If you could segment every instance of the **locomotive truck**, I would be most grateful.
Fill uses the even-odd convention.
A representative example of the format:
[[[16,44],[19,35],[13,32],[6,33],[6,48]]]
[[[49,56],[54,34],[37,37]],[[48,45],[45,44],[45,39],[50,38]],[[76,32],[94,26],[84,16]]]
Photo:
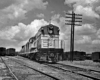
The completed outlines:
[[[30,38],[28,42],[24,45],[22,47],[20,53],[20,55],[31,59],[33,60],[40,61],[52,62],[55,63],[59,61],[60,60],[62,60],[63,56],[63,52],[64,54],[63,49],[64,41],[59,39],[59,35],[60,37],[59,32],[60,30],[58,29],[60,28],[54,25],[50,24],[49,25],[43,26],[40,28],[35,36]]]

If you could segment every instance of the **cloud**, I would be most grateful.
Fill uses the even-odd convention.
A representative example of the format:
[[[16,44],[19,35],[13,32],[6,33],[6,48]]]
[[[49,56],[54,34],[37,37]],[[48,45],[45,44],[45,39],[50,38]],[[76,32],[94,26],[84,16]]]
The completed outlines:
[[[1,26],[5,24],[7,24],[7,22],[12,21],[12,24],[14,20],[15,21],[19,20],[19,21],[26,18],[26,15],[25,14],[32,10],[38,9],[42,9],[42,10],[46,9],[46,8],[48,4],[47,0],[46,2],[43,0],[15,0],[12,4],[0,10],[0,22]]]
[[[96,34],[99,39],[100,39],[100,28],[98,29]]]
[[[15,34],[19,32],[19,31],[18,27],[12,27],[8,29],[7,28],[1,31],[0,32],[0,38],[3,39],[11,40],[15,35]]]
[[[28,2],[28,4],[24,6],[24,9],[28,10],[27,9],[29,10],[32,9],[46,9],[46,8],[48,4],[47,0],[45,3],[44,0],[27,0]]]
[[[78,5],[75,10],[75,13],[84,14],[82,15],[95,18],[99,18],[99,15],[94,11],[93,11],[92,7],[84,7],[80,5]]]
[[[16,1],[14,0],[0,0],[0,9],[3,9],[11,5]]]
[[[99,14],[100,16],[100,6],[96,7],[96,10]]]
[[[80,35],[87,35],[96,34],[97,30],[95,29],[97,28],[92,25],[94,24],[82,24],[82,26],[75,26],[75,34]]]
[[[40,13],[41,14],[37,14],[37,17],[42,18],[44,17],[44,14]]]
[[[98,39],[96,39],[92,41],[92,44],[100,44],[100,40]]]
[[[75,42],[79,44],[91,43],[91,37],[84,35],[85,36],[80,36],[82,37]]]
[[[63,3],[68,4],[72,4],[73,3],[78,5],[79,4],[84,5],[88,4],[86,5],[93,5],[91,4],[96,3],[100,0],[65,0],[65,2]]]
[[[83,14],[83,16],[86,16],[85,19],[87,16],[91,18],[91,17],[94,18],[100,18],[100,15],[99,17],[98,13],[95,12],[95,5],[93,5],[99,2],[99,0],[65,0],[65,4],[68,4],[72,5],[73,3],[74,10],[76,13]]]
[[[65,28],[65,17],[61,17],[61,15],[59,14],[54,14],[51,18],[51,23],[57,26],[60,26],[58,27],[62,30],[61,31],[67,30]]]
[[[22,0],[19,0],[16,2],[16,4],[13,4],[10,6],[2,10],[2,11],[7,13],[8,12],[8,13],[11,13],[9,14],[11,16],[13,14],[13,16],[12,17],[15,17],[15,18],[20,17],[20,16],[33,9],[46,9],[46,6],[47,6],[48,2],[43,2],[43,0],[24,0],[22,1]],[[11,14],[11,15],[10,14]]]
[[[49,23],[47,22],[43,19],[40,20],[36,19],[35,20],[30,23],[31,24],[26,25],[22,23],[19,23],[18,25],[7,28],[1,31],[0,32],[0,38],[3,39],[11,40],[20,41],[26,40],[35,35],[38,30],[40,27],[45,25]]]
[[[9,19],[14,19],[20,17],[26,13],[26,11],[19,6],[12,4],[12,5],[6,8],[1,11],[3,14],[3,16]],[[6,14],[8,16],[5,16],[5,12]]]
[[[59,23],[60,15],[61,14],[56,14],[52,16],[51,19],[51,23],[57,26],[61,26],[57,23]]]

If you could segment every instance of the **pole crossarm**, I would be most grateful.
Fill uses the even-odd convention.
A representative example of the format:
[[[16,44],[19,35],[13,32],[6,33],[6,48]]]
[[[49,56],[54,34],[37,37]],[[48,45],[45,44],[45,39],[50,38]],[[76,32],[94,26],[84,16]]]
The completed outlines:
[[[75,19],[75,22],[83,22],[81,21],[76,21]]]
[[[72,16],[66,16],[66,18],[72,18]]]
[[[83,18],[77,17],[74,18],[77,19],[81,19]]]
[[[82,14],[74,14],[76,16],[82,16]],[[69,13],[66,13],[66,15],[74,15],[70,13]]]
[[[72,22],[72,20],[66,20],[64,21],[71,22]],[[74,22],[83,22],[78,20],[79,21],[74,20],[76,21]]]
[[[80,24],[75,24],[73,25],[79,26],[83,26]],[[71,25],[73,24],[68,23],[64,23],[67,25]]]

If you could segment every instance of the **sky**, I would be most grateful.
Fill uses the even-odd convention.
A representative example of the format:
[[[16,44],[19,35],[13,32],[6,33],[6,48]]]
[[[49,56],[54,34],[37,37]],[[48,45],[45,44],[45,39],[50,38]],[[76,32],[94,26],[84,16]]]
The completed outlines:
[[[20,51],[22,45],[23,45],[28,41],[30,37],[34,36],[40,27],[48,24],[51,23],[59,27],[60,29],[60,39],[63,39],[66,43],[65,42],[66,47],[65,47],[67,52],[68,51],[70,50],[70,30],[71,26],[69,25],[65,25],[67,18],[65,17],[66,15],[66,13],[71,13],[73,7],[74,12],[77,14],[82,14],[82,21],[81,25],[83,26],[75,26],[75,45],[74,43],[75,50],[81,51],[85,51],[88,53],[90,53],[94,51],[100,51],[100,0],[0,0],[0,46],[3,47],[9,48],[11,47],[16,48],[17,51]]]

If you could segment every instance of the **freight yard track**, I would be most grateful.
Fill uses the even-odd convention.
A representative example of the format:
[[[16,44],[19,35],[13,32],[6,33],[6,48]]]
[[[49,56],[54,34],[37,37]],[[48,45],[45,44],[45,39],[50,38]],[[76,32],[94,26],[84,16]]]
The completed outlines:
[[[47,78],[45,79],[48,80],[50,79],[51,80],[61,80],[59,79],[54,76],[52,76],[43,72],[29,66],[25,64],[23,64],[13,59],[9,59],[21,65],[22,66],[26,67],[30,69],[39,73],[39,76],[41,74],[42,75]],[[13,76],[14,76],[15,80],[22,80],[17,78],[17,77],[12,71],[8,65],[5,60],[2,59],[4,58],[1,58],[3,62],[9,70]],[[37,78],[36,80],[38,80]],[[39,80],[41,80],[40,78]],[[32,74],[31,73],[31,75],[32,75]],[[34,78],[34,80],[35,80],[35,79]]]
[[[69,71],[66,72],[62,70],[56,69],[58,68],[55,69],[51,67],[44,64],[41,64],[37,62],[32,61],[26,58],[21,57],[17,56],[19,57],[13,57],[15,58],[10,57],[9,59],[10,59],[15,62],[17,62],[17,63],[22,65],[22,62],[24,66],[28,67],[33,69],[34,66],[32,65],[36,64],[35,69],[40,71],[41,72],[51,76],[56,79],[52,79],[54,80],[91,80],[91,79],[80,75],[78,75],[74,73],[68,72]],[[38,63],[38,67],[37,65]],[[37,67],[36,68],[36,66],[37,66]],[[41,79],[40,78],[40,80],[41,80]],[[47,78],[47,80],[48,80],[48,79]],[[94,79],[92,79],[92,80],[93,80]]]
[[[47,63],[42,63],[43,65],[45,65],[46,68],[48,68],[48,69],[50,68],[53,69],[54,71],[59,70],[60,72],[63,72],[64,77],[65,75],[67,76],[67,75],[70,75],[71,73],[72,77],[75,77],[72,74],[74,74],[74,75],[83,76],[84,78],[87,78],[87,79],[75,79],[75,80],[100,80],[100,77],[99,76],[100,76],[100,73],[98,72],[95,75],[94,73],[91,73],[91,71],[90,70],[87,70],[79,67],[71,66],[70,65],[60,64],[60,63],[57,63],[57,64],[47,64]],[[60,79],[58,77],[56,77],[57,78],[56,80],[63,80],[63,79]],[[26,57],[25,60],[29,60]],[[72,80],[72,79],[68,79],[68,80]],[[68,78],[64,79],[65,80]],[[20,64],[19,62],[17,61]],[[27,65],[24,65],[27,66]],[[13,58],[12,58],[13,59]],[[16,59],[17,59],[17,58]],[[15,60],[15,59],[14,59]],[[39,63],[40,64],[40,63]],[[28,66],[29,67],[29,66]],[[31,67],[30,67],[31,68]],[[45,71],[44,71],[45,72]],[[50,75],[51,76],[51,75]],[[60,75],[61,76],[61,75]],[[74,80],[74,79],[73,80]]]
[[[11,77],[15,80],[19,80],[17,77],[10,68],[3,59],[4,58],[0,57],[2,61],[6,67],[9,71],[10,73],[13,77]]]
[[[91,71],[95,72],[100,73],[100,71],[99,71],[92,69],[88,69],[75,66],[65,64],[59,63],[57,64],[67,67],[69,67],[67,66],[72,67],[78,69],[80,69],[81,71],[81,69],[85,71],[90,71],[93,72]]]
[[[36,71],[40,73],[53,79],[54,80],[59,80],[59,79],[55,77],[50,75],[38,70],[31,67],[27,65],[22,65],[24,66],[31,69]],[[20,64],[20,63],[19,62],[19,64]]]
[[[89,69],[86,69],[74,66],[62,64],[59,63],[55,64],[48,64],[46,63],[45,65],[52,67],[56,69],[59,69],[66,72],[71,72],[85,77],[95,80],[100,80],[100,72],[98,71],[96,71],[91,69],[87,70]]]

